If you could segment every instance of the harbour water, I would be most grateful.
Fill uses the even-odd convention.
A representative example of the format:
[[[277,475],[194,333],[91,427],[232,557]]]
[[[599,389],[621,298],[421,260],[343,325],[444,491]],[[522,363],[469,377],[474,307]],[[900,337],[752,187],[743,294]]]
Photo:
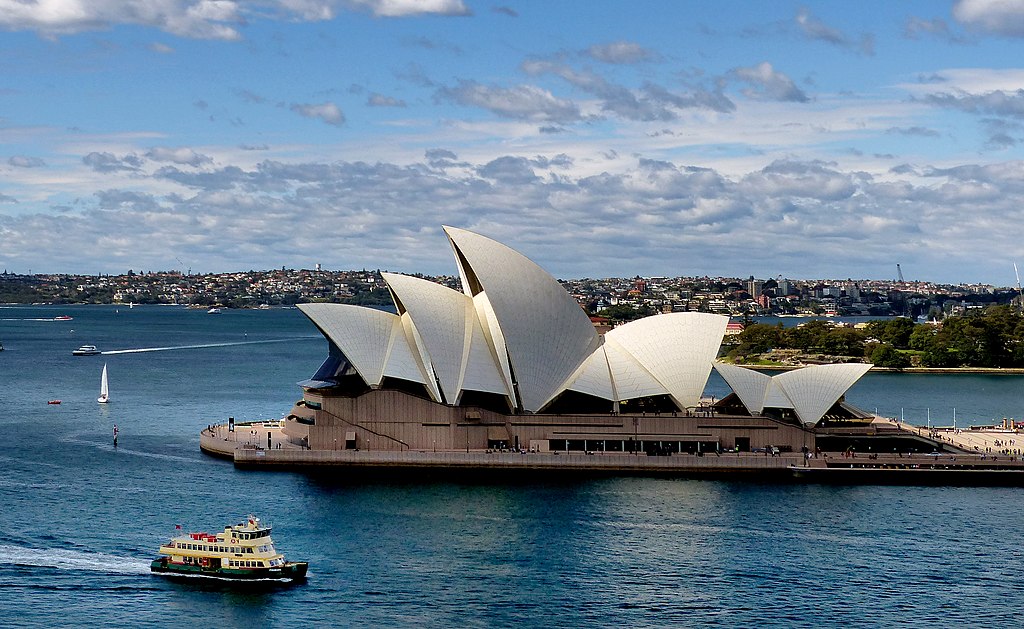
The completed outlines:
[[[225,311],[219,315],[173,307],[0,307],[0,425],[5,443],[0,461],[0,626],[136,625],[271,626],[310,623],[314,626],[784,626],[1013,626],[1024,601],[1021,490],[1010,488],[850,487],[635,478],[521,484],[466,482],[349,482],[341,471],[313,474],[236,470],[230,463],[199,454],[198,431],[212,422],[277,418],[301,395],[295,383],[312,375],[326,353],[324,340],[296,309]],[[289,558],[310,561],[308,583],[275,591],[239,591],[165,581],[149,574],[149,559],[175,528],[211,531],[252,512],[274,523],[277,544]],[[847,396],[857,405],[915,423],[949,424],[955,407],[959,426],[1024,415],[1024,376],[868,374]],[[88,342],[103,350],[164,349],[72,358],[71,350]],[[96,404],[103,362],[110,373],[111,404]],[[720,397],[729,389],[714,375],[707,392]],[[112,425],[119,426],[119,447],[112,445]]]

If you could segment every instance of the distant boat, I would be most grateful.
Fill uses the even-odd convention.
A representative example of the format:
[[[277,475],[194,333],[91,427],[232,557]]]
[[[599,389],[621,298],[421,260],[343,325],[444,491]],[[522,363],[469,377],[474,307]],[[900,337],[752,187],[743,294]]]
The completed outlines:
[[[52,320],[57,321],[69,321],[73,319],[71,316],[65,315],[59,315],[61,316],[57,316]]]
[[[47,403],[47,404],[52,405],[57,405],[61,404],[61,400],[57,399],[53,400],[49,400]]]
[[[103,367],[101,378],[100,395],[97,399],[97,402],[102,403],[109,403],[109,395],[108,380],[106,362]]]
[[[221,309],[217,307],[212,307],[207,310],[207,314],[219,314],[221,313]]]
[[[92,345],[84,345],[72,351],[72,355],[77,356],[84,356],[97,355],[101,353],[96,346]]]

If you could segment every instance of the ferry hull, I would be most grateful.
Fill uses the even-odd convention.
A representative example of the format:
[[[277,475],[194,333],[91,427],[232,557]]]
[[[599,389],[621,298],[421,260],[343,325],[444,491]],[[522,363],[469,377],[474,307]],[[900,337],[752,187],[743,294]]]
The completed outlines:
[[[271,568],[252,568],[242,569],[202,567],[198,565],[178,564],[169,562],[164,558],[159,558],[152,561],[151,566],[152,573],[170,577],[200,577],[223,580],[245,582],[277,581],[288,582],[304,580],[308,569],[308,562],[288,562],[282,566]]]

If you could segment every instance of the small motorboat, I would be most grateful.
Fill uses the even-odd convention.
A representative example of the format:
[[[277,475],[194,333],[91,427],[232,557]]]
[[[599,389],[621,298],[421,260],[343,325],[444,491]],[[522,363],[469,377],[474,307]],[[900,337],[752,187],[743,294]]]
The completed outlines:
[[[70,316],[66,315],[59,315],[61,316],[57,316],[52,320],[57,321],[70,321],[74,319]]]
[[[258,517],[250,515],[246,521],[236,525],[226,526],[222,532],[211,534],[201,532],[175,536],[159,548],[159,556],[151,562],[151,572],[171,577],[203,577],[225,580],[247,582],[272,581],[293,582],[305,579],[309,563],[286,561],[283,555],[276,551],[270,536],[271,527],[263,524]]]
[[[207,310],[207,314],[219,314],[222,312],[221,308],[217,307],[212,307]]]
[[[77,356],[84,356],[97,355],[102,354],[95,345],[83,345],[80,347],[72,351],[72,355]]]
[[[57,405],[61,404],[61,400],[57,399],[53,399],[55,400],[50,400],[46,403],[49,405]]]

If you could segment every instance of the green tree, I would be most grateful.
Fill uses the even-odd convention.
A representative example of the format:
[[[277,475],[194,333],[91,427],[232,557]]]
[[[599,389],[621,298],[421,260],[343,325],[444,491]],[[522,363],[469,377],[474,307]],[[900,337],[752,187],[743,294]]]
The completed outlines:
[[[909,339],[909,348],[920,351],[927,351],[932,345],[938,331],[936,327],[930,324],[922,324],[916,326]]]
[[[781,342],[786,347],[806,351],[814,349],[822,349],[825,338],[834,327],[828,322],[819,320],[813,320],[793,328],[785,329],[782,335]]]
[[[910,363],[909,357],[899,351],[891,345],[886,343],[882,343],[875,346],[870,353],[869,361],[876,366],[888,368],[901,369],[908,367]]]
[[[909,341],[916,325],[911,319],[904,317],[898,317],[886,322],[885,330],[880,340],[891,345],[895,348],[906,349],[909,347]]]
[[[834,328],[824,335],[821,342],[821,348],[825,353],[840,356],[849,356],[860,357],[864,355],[865,351],[864,343],[865,339],[864,333],[856,329],[843,327],[841,328]]]
[[[736,349],[738,354],[747,355],[766,352],[779,346],[782,335],[782,328],[781,324],[773,326],[766,324],[750,324],[739,335],[740,346]]]

